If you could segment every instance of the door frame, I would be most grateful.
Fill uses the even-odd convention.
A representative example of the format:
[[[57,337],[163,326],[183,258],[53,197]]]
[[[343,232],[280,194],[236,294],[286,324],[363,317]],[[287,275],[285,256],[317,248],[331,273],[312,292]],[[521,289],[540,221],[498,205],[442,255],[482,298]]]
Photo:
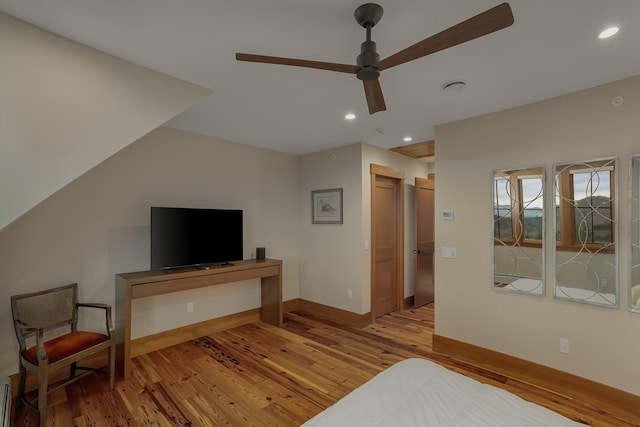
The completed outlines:
[[[435,177],[434,173],[428,173],[428,178],[416,177],[414,178],[415,182],[415,186],[414,191],[416,192],[414,208],[415,212],[414,216],[415,220],[414,227],[414,240],[415,244],[414,257],[414,301],[413,306],[415,307],[416,303],[415,299],[418,292],[418,286],[419,270],[418,259],[419,255],[418,250],[418,246],[419,242],[418,233],[419,222],[420,218],[418,214],[418,196],[417,198],[418,187],[426,187],[435,192]],[[432,272],[432,278],[434,290],[434,302],[435,300],[435,248],[434,246]],[[435,244],[435,201],[434,199],[433,212],[434,223],[433,225],[434,239]]]
[[[370,252],[371,272],[370,287],[371,291],[370,312],[371,322],[375,321],[375,317],[373,306],[375,299],[375,252],[376,244],[374,227],[376,223],[375,212],[375,193],[376,177],[380,176],[393,179],[397,190],[395,205],[396,211],[396,294],[396,310],[403,310],[404,292],[404,172],[389,167],[370,163],[371,189],[371,201],[370,205],[371,215],[371,239]]]

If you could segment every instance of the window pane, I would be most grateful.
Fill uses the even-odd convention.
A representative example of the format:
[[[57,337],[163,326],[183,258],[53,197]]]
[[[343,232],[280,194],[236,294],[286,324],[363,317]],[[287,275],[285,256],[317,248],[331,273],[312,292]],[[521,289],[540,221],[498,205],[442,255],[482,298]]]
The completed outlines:
[[[541,240],[543,231],[543,201],[542,194],[543,188],[542,181],[542,177],[525,177],[520,179],[522,191],[522,200],[524,215],[524,238],[527,239]]]
[[[597,171],[589,172],[576,172],[572,173],[574,193],[573,197],[575,205],[575,227],[577,243],[594,243],[607,244],[613,242],[613,222],[611,204],[611,171],[607,170]]]
[[[513,238],[513,232],[511,218],[512,207],[511,203],[509,179],[506,177],[496,177],[495,183],[494,217],[494,238],[499,239],[509,239]]]

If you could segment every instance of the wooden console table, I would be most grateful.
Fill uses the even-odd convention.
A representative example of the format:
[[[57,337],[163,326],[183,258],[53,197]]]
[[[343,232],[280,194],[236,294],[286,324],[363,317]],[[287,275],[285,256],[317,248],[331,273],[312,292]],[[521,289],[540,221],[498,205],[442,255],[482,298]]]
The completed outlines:
[[[234,265],[222,266],[212,266],[208,269],[198,269],[193,267],[177,268],[168,272],[164,270],[155,270],[116,274],[116,332],[119,343],[119,355],[123,363],[123,375],[125,379],[129,378],[132,366],[131,357],[132,344],[131,335],[131,301],[134,299],[239,281],[261,278],[261,305],[260,316],[261,320],[279,327],[282,326],[282,260],[267,259],[263,261],[250,260],[236,261]]]

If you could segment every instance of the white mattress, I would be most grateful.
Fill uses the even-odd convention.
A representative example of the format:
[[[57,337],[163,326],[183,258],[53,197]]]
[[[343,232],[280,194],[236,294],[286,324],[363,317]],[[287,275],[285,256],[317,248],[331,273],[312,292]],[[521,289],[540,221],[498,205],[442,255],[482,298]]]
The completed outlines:
[[[320,426],[329,427],[413,426],[482,427],[542,427],[583,426],[545,408],[526,401],[504,390],[484,384],[424,359],[407,359],[392,366],[355,390],[336,403],[305,423],[304,427]]]
[[[518,278],[509,284],[505,285],[502,289],[510,289],[527,293],[543,295],[544,291],[544,286],[541,280],[537,279],[523,278]]]

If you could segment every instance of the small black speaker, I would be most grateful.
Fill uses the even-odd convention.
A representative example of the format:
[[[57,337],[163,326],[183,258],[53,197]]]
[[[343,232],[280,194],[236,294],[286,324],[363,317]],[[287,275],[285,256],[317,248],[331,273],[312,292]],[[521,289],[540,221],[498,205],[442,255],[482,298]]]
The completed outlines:
[[[265,260],[266,256],[266,252],[264,247],[257,247],[256,250],[256,259],[259,260]]]

